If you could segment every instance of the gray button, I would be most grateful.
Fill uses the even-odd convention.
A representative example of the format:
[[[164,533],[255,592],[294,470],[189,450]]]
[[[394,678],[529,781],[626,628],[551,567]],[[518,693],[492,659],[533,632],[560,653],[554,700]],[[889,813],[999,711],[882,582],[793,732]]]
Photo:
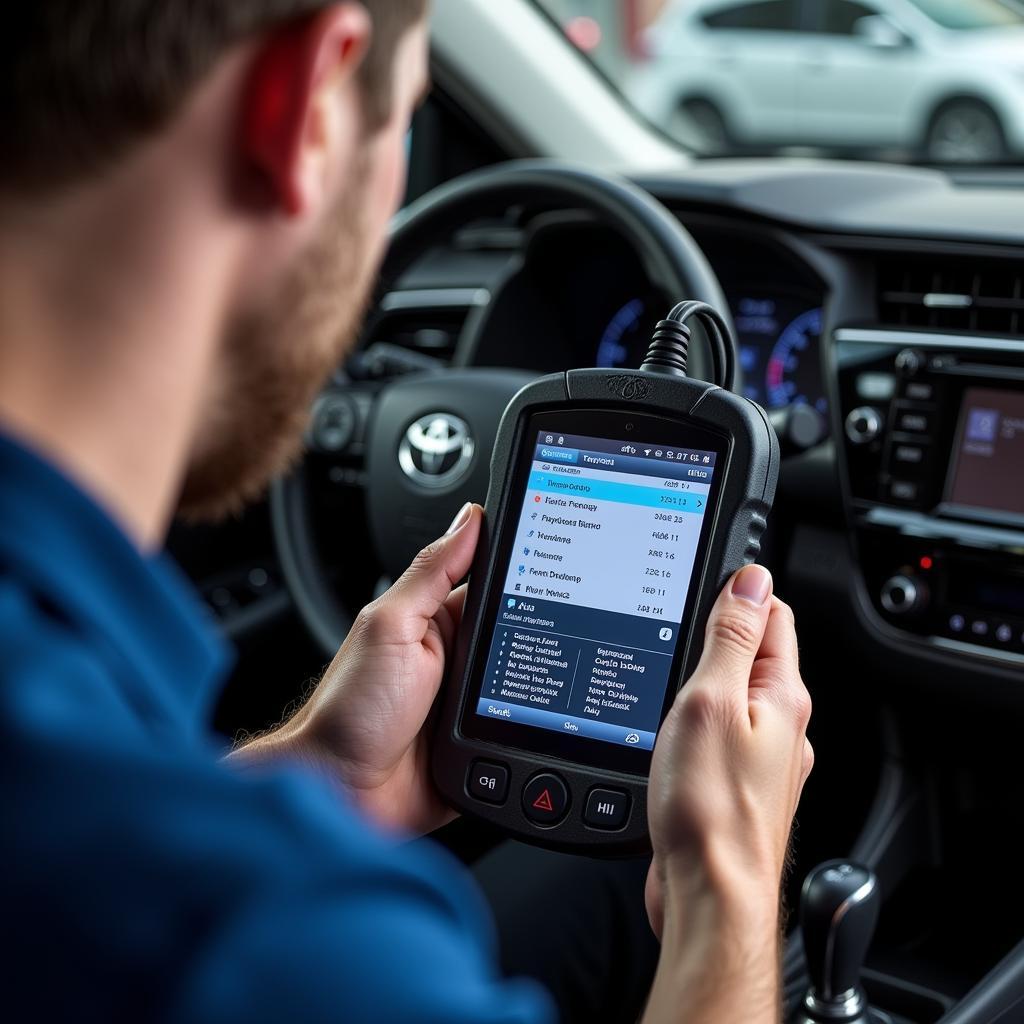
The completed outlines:
[[[924,448],[918,445],[896,445],[893,451],[893,458],[896,463],[905,464],[919,464],[923,462],[925,453]]]
[[[912,481],[898,480],[893,480],[890,486],[890,492],[892,497],[897,500],[911,502],[917,500],[919,491],[918,484]]]
[[[919,401],[931,401],[934,394],[934,388],[932,384],[918,381],[911,381],[906,383],[904,395],[909,399]]]
[[[915,433],[925,433],[929,432],[931,425],[931,421],[930,417],[927,413],[906,411],[899,414],[897,421],[897,429],[901,431]]]
[[[477,799],[488,803],[499,804],[504,803],[507,797],[509,784],[509,775],[508,768],[504,765],[481,761],[476,761],[471,765],[467,779],[467,788],[470,794]]]
[[[589,792],[584,813],[584,822],[590,827],[614,832],[623,828],[628,817],[630,799],[628,794],[619,790],[596,788]]]

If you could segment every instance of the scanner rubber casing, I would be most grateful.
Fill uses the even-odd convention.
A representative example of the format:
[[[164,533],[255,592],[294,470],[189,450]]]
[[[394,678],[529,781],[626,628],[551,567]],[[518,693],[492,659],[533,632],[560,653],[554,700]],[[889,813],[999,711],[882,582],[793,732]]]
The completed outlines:
[[[685,623],[683,669],[673,686],[677,693],[700,659],[707,618],[718,595],[735,570],[757,559],[776,489],[780,460],[779,441],[763,410],[753,402],[709,384],[687,378],[638,371],[586,369],[546,376],[528,385],[515,396],[503,416],[492,455],[490,483],[481,535],[471,571],[464,615],[438,705],[432,760],[433,778],[443,798],[461,813],[480,819],[521,840],[554,849],[600,856],[626,856],[649,851],[646,776],[576,764],[566,759],[464,736],[460,727],[464,705],[477,680],[471,678],[477,645],[488,642],[489,635],[483,612],[491,586],[502,586],[505,566],[497,565],[497,543],[507,517],[519,511],[511,491],[514,467],[523,447],[525,422],[533,414],[547,411],[622,412],[659,416],[715,431],[728,438],[727,455],[703,575],[694,574],[691,586],[698,588],[691,623]],[[570,801],[566,818],[554,827],[538,827],[525,816],[520,796],[528,780],[542,770],[556,773],[568,786]],[[628,793],[631,811],[625,828],[617,832],[598,831],[583,824],[582,811],[588,792],[599,784]],[[507,800],[499,806],[474,799],[467,790],[468,771],[477,759],[507,765],[510,776]]]

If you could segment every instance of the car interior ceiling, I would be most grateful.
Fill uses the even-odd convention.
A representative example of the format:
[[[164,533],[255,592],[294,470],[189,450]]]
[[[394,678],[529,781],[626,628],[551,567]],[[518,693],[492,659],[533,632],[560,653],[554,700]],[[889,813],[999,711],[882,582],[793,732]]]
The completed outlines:
[[[928,512],[946,495],[926,493],[959,442],[957,414],[947,413],[948,436],[925,468],[897,469],[895,448],[914,439],[886,435],[889,418],[916,410],[907,381],[930,379],[928,339],[1024,337],[1024,247],[959,230],[928,235],[903,226],[818,224],[771,204],[661,176],[638,182],[664,203],[696,239],[722,284],[736,327],[746,395],[775,411],[787,451],[763,558],[797,617],[803,671],[815,704],[810,735],[818,757],[798,815],[786,888],[787,905],[796,908],[803,876],[824,859],[857,854],[878,871],[884,889],[881,916],[863,974],[870,998],[898,1021],[934,1022],[948,1013],[1012,951],[1022,935],[1024,891],[1012,881],[1023,818],[1018,759],[1024,654],[1024,575],[1020,523],[977,520],[971,528],[928,530]],[[376,392],[396,376],[468,366],[512,368],[536,375],[585,365],[635,366],[655,322],[677,297],[659,294],[642,263],[606,224],[570,211],[517,206],[465,225],[420,258],[391,290],[401,298],[375,305],[350,366],[339,368],[337,383],[347,389],[300,469],[318,552],[340,605],[354,613],[384,586],[366,498],[367,471],[362,431]],[[228,741],[268,728],[301,698],[326,665],[326,654],[299,614],[282,565],[273,507],[267,502],[216,528],[176,526],[170,545],[238,649],[238,665],[216,712],[216,728]],[[410,202],[468,171],[498,164],[508,156],[450,95],[437,88],[417,117],[412,138]],[[460,821],[441,838],[468,862],[496,840],[483,827]],[[922,296],[962,293],[981,299],[969,311],[922,303]],[[1024,377],[1024,356],[997,347],[1003,382]],[[802,987],[802,968],[791,949],[786,961],[787,994],[793,999]],[[787,419],[796,404],[815,411],[808,436]],[[813,185],[841,204],[843,177]],[[499,306],[500,318],[482,315],[482,294]],[[1022,1020],[979,1014],[966,1020]],[[931,416],[936,397],[918,409]]]

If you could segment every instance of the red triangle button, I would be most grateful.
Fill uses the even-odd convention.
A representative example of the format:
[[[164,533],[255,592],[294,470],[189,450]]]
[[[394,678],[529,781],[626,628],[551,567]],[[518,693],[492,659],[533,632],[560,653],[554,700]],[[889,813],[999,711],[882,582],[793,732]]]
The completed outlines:
[[[531,805],[535,808],[547,812],[553,812],[554,810],[552,799],[549,791],[546,787]]]

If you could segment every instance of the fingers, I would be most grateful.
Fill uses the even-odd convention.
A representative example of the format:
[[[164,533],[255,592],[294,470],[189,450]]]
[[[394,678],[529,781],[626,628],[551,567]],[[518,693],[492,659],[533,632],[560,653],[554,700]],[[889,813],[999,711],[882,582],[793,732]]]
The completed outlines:
[[[727,689],[731,695],[745,702],[751,670],[762,643],[771,610],[772,578],[769,572],[761,566],[749,565],[738,571],[723,590],[712,610],[707,627],[703,654],[694,676],[694,682],[708,681]]]
[[[420,552],[411,566],[380,601],[384,607],[402,611],[397,621],[418,625],[420,633],[448,602],[454,588],[469,571],[479,537],[482,519],[482,508],[468,503],[460,512],[446,535]]]
[[[467,591],[467,587],[463,585],[454,590],[445,601],[435,619],[444,645],[446,650],[450,649],[462,620]]]
[[[776,659],[794,671],[798,670],[799,656],[794,614],[790,607],[777,597],[773,596],[770,607],[768,620],[758,655],[762,658]]]
[[[805,730],[811,714],[811,700],[800,674],[798,647],[793,613],[789,606],[774,597],[764,635],[750,679],[750,698],[752,702],[768,701],[794,719],[801,731]]]
[[[813,748],[809,740],[805,737],[804,741],[801,771],[801,790],[810,775],[814,765],[814,753]]]
[[[645,904],[651,928],[657,938],[661,940],[664,924],[664,915],[663,890],[656,865],[652,864],[648,872],[645,887]]]

